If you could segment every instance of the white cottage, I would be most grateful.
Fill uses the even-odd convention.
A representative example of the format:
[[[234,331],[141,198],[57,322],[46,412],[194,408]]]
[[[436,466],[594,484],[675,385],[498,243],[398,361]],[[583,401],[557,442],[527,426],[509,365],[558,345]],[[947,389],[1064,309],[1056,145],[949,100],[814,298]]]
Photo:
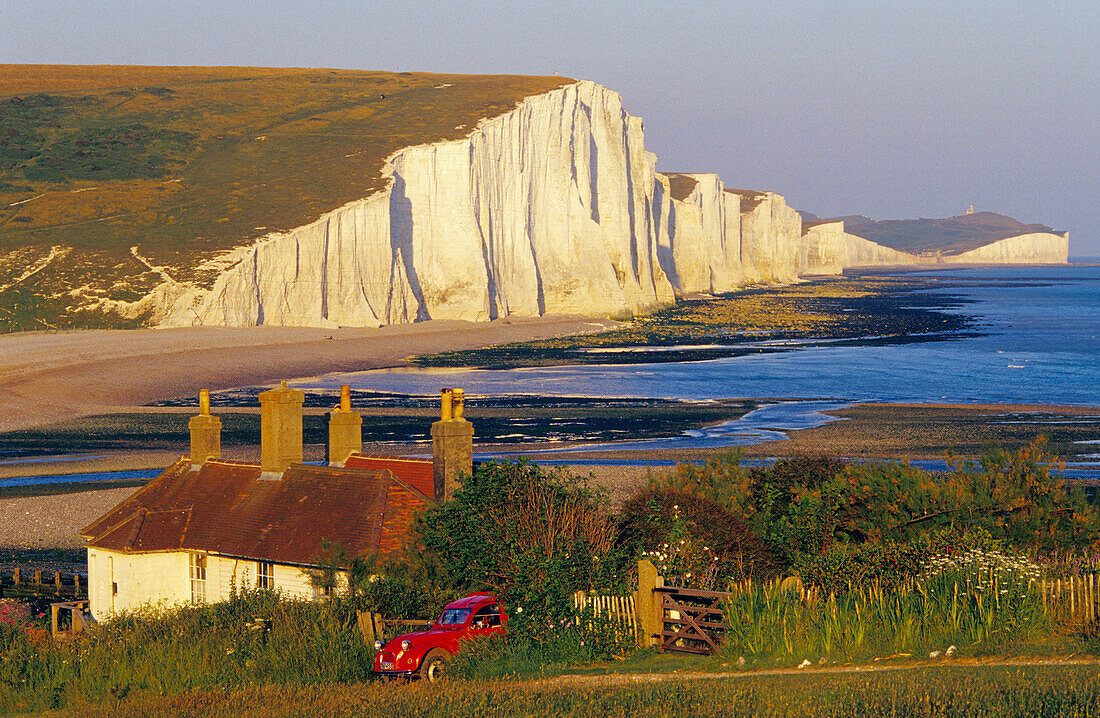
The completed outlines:
[[[309,600],[319,597],[311,576],[320,570],[325,540],[341,547],[350,555],[390,556],[401,550],[415,513],[453,493],[456,476],[472,468],[472,426],[462,415],[462,390],[444,390],[443,417],[432,425],[434,460],[373,457],[361,455],[361,417],[350,411],[350,394],[345,386],[341,405],[330,418],[329,466],[302,465],[302,392],[284,386],[261,394],[261,463],[247,464],[220,460],[220,422],[209,414],[209,397],[204,391],[199,416],[192,420],[192,456],[185,457],[82,531],[88,546],[89,594],[92,615],[98,620],[143,607],[221,601],[240,588],[273,589],[288,597]]]

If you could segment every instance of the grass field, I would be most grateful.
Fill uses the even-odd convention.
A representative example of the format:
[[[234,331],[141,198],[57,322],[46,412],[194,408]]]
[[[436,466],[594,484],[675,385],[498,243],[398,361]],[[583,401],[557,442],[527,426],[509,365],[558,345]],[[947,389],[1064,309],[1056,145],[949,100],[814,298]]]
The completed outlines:
[[[937,717],[1087,716],[1100,714],[1100,687],[1095,666],[1049,666],[984,666],[919,668],[914,670],[843,673],[792,673],[689,680],[673,676],[658,682],[643,681],[601,685],[567,683],[459,682],[405,685],[368,684],[268,687],[229,691],[207,691],[177,696],[114,702],[108,705],[76,706],[47,715],[66,716],[225,716],[235,718],[266,716],[590,716],[745,716],[865,717],[908,716]]]
[[[127,321],[95,309],[107,300],[135,301],[162,281],[161,270],[178,280],[210,283],[215,273],[198,269],[202,262],[270,232],[298,227],[340,206],[384,187],[383,159],[402,147],[466,136],[482,118],[503,114],[524,98],[571,82],[562,77],[472,76],[317,69],[0,65],[0,276],[0,330],[44,328],[48,326],[131,326],[141,324],[142,316]]]

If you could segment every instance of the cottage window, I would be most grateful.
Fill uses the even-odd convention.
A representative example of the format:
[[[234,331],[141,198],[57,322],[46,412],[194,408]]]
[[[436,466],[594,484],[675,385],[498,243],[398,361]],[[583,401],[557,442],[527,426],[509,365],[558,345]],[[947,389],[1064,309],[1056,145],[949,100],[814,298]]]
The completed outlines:
[[[257,589],[270,590],[274,589],[274,563],[261,561],[257,563]]]
[[[189,573],[191,589],[191,603],[196,604],[206,603],[206,554],[198,553],[189,553]]]

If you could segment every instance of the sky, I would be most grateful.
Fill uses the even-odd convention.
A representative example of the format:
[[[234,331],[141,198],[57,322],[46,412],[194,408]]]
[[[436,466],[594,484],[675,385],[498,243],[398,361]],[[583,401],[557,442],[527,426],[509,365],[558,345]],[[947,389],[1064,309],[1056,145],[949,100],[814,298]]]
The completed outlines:
[[[728,187],[772,190],[786,196],[790,205],[823,216],[863,214],[879,219],[953,216],[972,206],[1069,231],[1071,256],[1100,256],[1100,3],[1096,0],[910,2],[872,1],[715,3],[681,2],[376,2],[125,0],[0,0],[0,63],[294,66],[459,73],[554,74],[596,81],[621,93],[627,111],[644,119],[647,148],[657,154],[659,171],[717,172]]]

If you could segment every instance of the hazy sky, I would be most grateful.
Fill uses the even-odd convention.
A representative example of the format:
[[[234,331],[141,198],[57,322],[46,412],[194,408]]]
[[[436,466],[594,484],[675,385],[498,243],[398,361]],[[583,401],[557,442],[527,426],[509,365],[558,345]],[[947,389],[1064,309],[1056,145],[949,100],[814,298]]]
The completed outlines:
[[[638,2],[481,3],[252,1],[248,2],[0,0],[0,62],[295,66],[478,73],[560,74],[600,82],[620,92],[628,111],[645,119],[647,147],[657,154],[659,170],[719,172],[727,186],[777,190],[795,207],[823,215],[866,214],[876,218],[942,217],[961,213],[969,204],[1071,232],[1071,255],[1100,255],[1100,1],[897,2],[875,1],[785,3],[767,0],[750,3]]]

